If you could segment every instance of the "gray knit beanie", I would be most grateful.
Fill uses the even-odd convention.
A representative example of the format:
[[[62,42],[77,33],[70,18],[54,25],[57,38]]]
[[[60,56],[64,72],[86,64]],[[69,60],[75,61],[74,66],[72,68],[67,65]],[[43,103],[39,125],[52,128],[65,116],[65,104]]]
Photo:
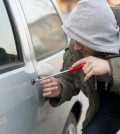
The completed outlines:
[[[111,53],[113,53],[118,54],[120,49],[120,33],[119,28],[115,19],[115,17],[111,9],[106,0],[80,0],[77,4],[76,6],[71,13],[68,18],[65,22],[62,27],[64,31],[67,35],[68,36],[78,42],[87,47],[100,52]]]

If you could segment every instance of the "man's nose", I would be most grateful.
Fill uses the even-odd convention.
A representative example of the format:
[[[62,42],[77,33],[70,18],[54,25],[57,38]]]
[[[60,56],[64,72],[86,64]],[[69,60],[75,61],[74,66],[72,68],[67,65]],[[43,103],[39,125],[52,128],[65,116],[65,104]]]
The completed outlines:
[[[80,43],[76,42],[74,45],[74,50],[82,50],[83,48],[83,47]]]

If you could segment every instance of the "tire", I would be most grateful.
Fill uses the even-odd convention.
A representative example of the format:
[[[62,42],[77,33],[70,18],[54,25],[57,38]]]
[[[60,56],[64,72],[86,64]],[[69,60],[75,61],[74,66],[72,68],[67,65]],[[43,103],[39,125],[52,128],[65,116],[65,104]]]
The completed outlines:
[[[66,123],[62,134],[77,134],[77,123],[75,117],[73,113],[70,113],[69,115]]]

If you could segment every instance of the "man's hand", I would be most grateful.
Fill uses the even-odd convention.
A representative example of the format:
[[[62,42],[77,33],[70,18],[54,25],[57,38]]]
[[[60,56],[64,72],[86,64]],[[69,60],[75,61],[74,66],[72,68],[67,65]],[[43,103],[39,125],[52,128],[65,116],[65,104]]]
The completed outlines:
[[[40,82],[41,86],[42,84],[43,92],[43,96],[48,97],[56,97],[60,95],[62,90],[61,86],[57,79],[56,79],[52,77],[41,81]]]
[[[110,68],[109,64],[107,60],[105,60],[91,56],[87,56],[89,57],[86,57],[78,61],[72,65],[72,67],[79,66],[77,65],[84,64],[83,68],[82,69],[86,75],[84,79],[84,81],[87,81],[91,76],[96,75],[103,75],[109,73],[110,73]]]

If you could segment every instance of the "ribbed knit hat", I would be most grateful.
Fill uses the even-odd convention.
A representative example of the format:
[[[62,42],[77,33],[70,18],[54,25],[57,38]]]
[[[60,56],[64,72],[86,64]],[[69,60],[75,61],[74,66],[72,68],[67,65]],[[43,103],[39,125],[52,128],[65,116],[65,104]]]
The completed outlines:
[[[68,18],[65,22],[62,27],[64,31],[67,35],[68,36],[78,42],[87,47],[100,52],[113,53],[118,54],[120,49],[120,33],[119,28],[117,25],[117,23],[114,15],[111,9],[106,0],[80,0],[77,4],[76,6],[71,13]]]

